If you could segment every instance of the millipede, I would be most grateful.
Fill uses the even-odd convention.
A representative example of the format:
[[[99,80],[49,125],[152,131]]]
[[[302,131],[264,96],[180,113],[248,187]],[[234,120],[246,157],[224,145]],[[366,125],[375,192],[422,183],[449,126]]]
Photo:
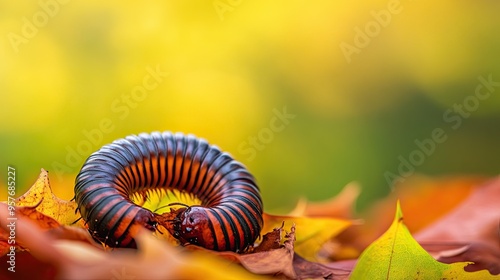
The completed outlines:
[[[86,223],[93,238],[110,247],[137,247],[131,229],[135,223],[153,231],[157,229],[157,214],[133,202],[132,197],[137,194],[144,196],[148,191],[161,190],[174,190],[194,196],[201,201],[200,205],[184,205],[175,211],[175,218],[171,221],[173,230],[172,235],[179,240],[181,244],[194,244],[211,250],[240,252],[251,246],[259,236],[263,223],[263,205],[259,190],[254,178],[244,165],[237,161],[230,155],[204,140],[189,134],[166,132],[155,132],[126,136],[102,147],[87,158],[75,180],[75,199],[81,216]]]

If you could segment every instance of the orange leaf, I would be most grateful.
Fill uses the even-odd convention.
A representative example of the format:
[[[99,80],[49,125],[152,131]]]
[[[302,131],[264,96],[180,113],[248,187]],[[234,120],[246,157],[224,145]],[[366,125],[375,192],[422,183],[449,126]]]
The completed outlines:
[[[403,183],[397,186],[394,191],[386,198],[378,202],[372,207],[366,210],[360,217],[366,221],[364,225],[351,227],[341,234],[338,239],[343,245],[362,251],[388,228],[391,223],[391,218],[393,211],[393,206],[396,200],[400,200],[407,219],[407,226],[409,230],[415,232],[437,220],[458,205],[468,197],[475,186],[484,181],[484,178],[472,177],[440,178],[434,179],[420,176],[412,176]]]
[[[290,216],[322,217],[343,218],[352,218],[356,200],[360,193],[360,186],[355,182],[351,182],[345,186],[339,194],[327,200],[318,202],[311,202],[304,198],[300,199],[295,208],[287,215]]]

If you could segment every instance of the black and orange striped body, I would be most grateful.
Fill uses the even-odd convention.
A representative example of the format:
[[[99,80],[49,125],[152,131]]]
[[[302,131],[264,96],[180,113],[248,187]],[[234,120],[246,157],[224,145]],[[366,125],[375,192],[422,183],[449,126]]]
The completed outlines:
[[[76,179],[75,190],[75,198],[81,214],[94,238],[112,247],[135,247],[135,242],[129,231],[134,222],[152,230],[156,227],[155,214],[131,201],[131,196],[135,193],[144,193],[149,190],[160,189],[175,189],[196,196],[202,202],[200,206],[192,206],[179,209],[173,227],[175,229],[174,236],[184,243],[194,244],[218,251],[242,251],[257,239],[263,224],[263,206],[259,191],[253,177],[242,164],[234,160],[229,154],[222,152],[215,146],[209,145],[205,140],[189,135],[154,132],[150,134],[133,135],[104,146],[87,159]]]

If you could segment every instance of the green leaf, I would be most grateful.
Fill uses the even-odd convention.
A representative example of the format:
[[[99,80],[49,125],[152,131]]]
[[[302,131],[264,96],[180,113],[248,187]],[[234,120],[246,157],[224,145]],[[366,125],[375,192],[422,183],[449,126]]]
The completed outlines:
[[[475,272],[467,272],[462,269],[470,263],[464,262],[450,264],[446,264],[438,262],[421,247],[413,238],[403,222],[403,215],[398,200],[395,218],[390,228],[378,239],[371,244],[362,254],[358,260],[357,264],[351,275],[350,279],[485,279],[500,279],[500,276],[492,276],[487,270],[483,270]]]

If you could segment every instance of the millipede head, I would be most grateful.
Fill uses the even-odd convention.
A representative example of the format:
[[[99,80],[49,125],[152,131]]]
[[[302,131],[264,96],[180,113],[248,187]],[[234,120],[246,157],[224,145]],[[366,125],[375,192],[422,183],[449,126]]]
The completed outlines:
[[[213,237],[210,230],[208,230],[209,226],[208,217],[202,207],[188,207],[186,208],[181,208],[176,210],[176,216],[172,222],[173,224],[173,230],[172,235],[180,241],[182,245],[191,244],[201,246],[208,249],[214,249],[215,247]]]

